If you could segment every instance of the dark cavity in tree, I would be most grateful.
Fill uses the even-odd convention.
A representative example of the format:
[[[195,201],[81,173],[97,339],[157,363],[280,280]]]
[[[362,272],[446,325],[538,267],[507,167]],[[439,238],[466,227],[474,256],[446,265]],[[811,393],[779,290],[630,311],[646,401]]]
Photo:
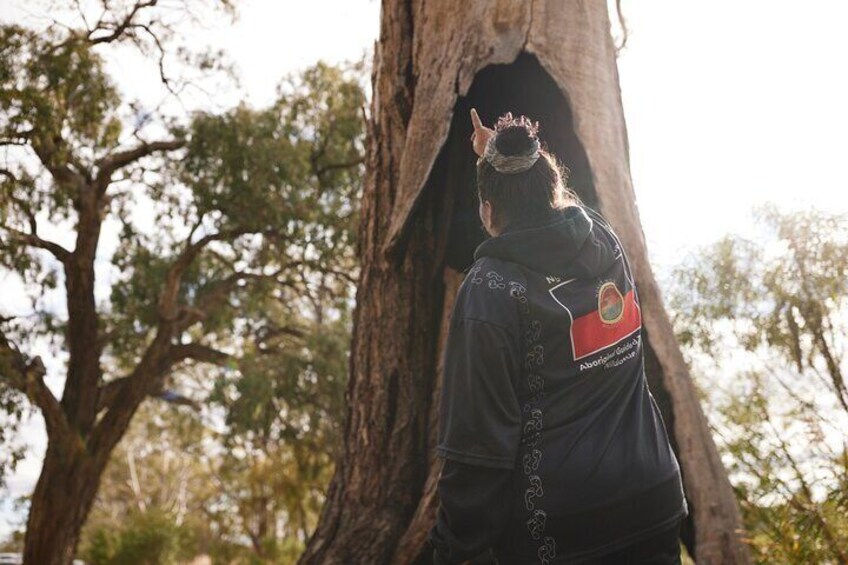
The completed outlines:
[[[475,157],[470,142],[472,128],[469,116],[470,108],[475,107],[486,125],[491,126],[499,115],[509,111],[516,115],[524,114],[540,123],[540,140],[570,171],[568,184],[587,205],[597,207],[597,197],[585,151],[574,130],[571,109],[562,91],[533,55],[522,52],[513,63],[487,66],[476,75],[467,96],[458,98],[447,138],[436,160],[425,189],[427,193],[452,200],[454,204],[443,207],[449,217],[444,219],[450,222],[445,251],[445,264],[461,272],[472,263],[474,250],[486,237],[478,216],[478,204],[475,181]]]

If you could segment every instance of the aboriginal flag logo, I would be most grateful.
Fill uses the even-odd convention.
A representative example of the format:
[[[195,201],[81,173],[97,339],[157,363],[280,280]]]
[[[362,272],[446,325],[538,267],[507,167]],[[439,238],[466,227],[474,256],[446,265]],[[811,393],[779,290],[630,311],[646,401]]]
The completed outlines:
[[[572,279],[552,287],[549,291],[554,300],[564,308],[570,320],[569,332],[573,357],[575,361],[600,352],[626,339],[641,329],[641,314],[632,282],[627,275],[623,263],[619,261],[608,279],[599,286],[597,280],[583,279]]]

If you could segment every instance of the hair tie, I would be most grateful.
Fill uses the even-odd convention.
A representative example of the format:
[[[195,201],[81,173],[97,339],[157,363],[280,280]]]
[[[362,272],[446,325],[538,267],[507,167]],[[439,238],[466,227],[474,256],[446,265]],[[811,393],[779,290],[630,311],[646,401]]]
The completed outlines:
[[[492,136],[487,142],[483,156],[492,166],[498,172],[504,174],[515,174],[527,171],[535,164],[539,157],[540,145],[538,139],[532,139],[531,147],[524,153],[513,155],[506,155],[498,151],[495,142],[496,136]]]

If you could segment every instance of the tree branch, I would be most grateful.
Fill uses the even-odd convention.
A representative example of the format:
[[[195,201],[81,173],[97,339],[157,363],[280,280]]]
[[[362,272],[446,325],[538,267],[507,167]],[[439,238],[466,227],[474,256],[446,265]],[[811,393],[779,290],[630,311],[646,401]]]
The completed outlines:
[[[160,316],[163,320],[174,321],[181,312],[177,301],[182,275],[204,248],[212,242],[234,238],[251,232],[245,228],[236,230],[227,230],[206,235],[193,243],[187,241],[183,250],[172,264],[166,275],[162,293],[160,295],[158,307]]]
[[[42,239],[34,233],[28,234],[7,226],[0,225],[0,229],[7,231],[13,239],[32,247],[44,249],[53,254],[60,262],[65,263],[70,256],[71,252],[62,246],[54,242]]]
[[[335,170],[351,168],[364,163],[365,159],[363,158],[359,158],[354,160],[345,162],[332,163],[322,166],[317,165],[317,163],[314,164],[314,171],[316,175],[320,177],[323,174],[330,171]]]
[[[30,194],[25,193],[25,198],[16,196],[14,188],[6,194],[10,201],[15,204],[26,218],[29,228],[29,233],[4,225],[0,224],[0,229],[8,231],[11,238],[29,246],[43,249],[48,251],[65,266],[72,252],[59,244],[43,238],[38,235],[38,223],[36,215],[31,206],[33,202]],[[0,168],[0,174],[11,180],[13,184],[21,186],[25,191],[34,189],[28,182],[25,186],[13,172],[5,168]]]
[[[771,419],[767,417],[766,422],[777,440],[781,450],[788,461],[799,483],[804,502],[799,501],[793,492],[787,497],[787,501],[798,511],[812,518],[819,527],[831,551],[839,563],[848,563],[848,554],[840,546],[837,535],[833,531],[831,525],[814,501],[812,490],[804,474],[790,450],[783,436],[774,424]]]
[[[95,179],[95,183],[98,187],[101,194],[103,193],[111,180],[111,176],[115,171],[144,157],[160,151],[170,151],[178,149],[185,145],[185,140],[175,139],[150,142],[151,143],[144,142],[134,148],[127,150],[113,153],[99,160],[95,163],[98,168],[98,172]]]
[[[225,363],[231,359],[231,355],[205,345],[197,343],[190,343],[188,344],[178,344],[173,346],[168,356],[168,360],[171,366],[186,360],[192,360],[208,364],[221,365]]]
[[[86,176],[78,170],[73,169],[68,163],[78,163],[77,159],[72,155],[71,149],[66,147],[66,141],[59,136],[51,137],[46,134],[32,137],[30,145],[40,161],[59,185],[77,189],[81,192],[87,185]],[[66,149],[66,155],[61,159],[56,159],[60,152],[59,144]],[[82,167],[77,165],[78,169]]]
[[[122,387],[126,385],[130,377],[124,377],[108,382],[100,387],[97,408],[98,412],[110,407],[114,402],[121,391]],[[164,383],[158,382],[156,387],[151,387],[146,396],[160,399],[167,402],[178,405],[188,405],[197,410],[199,406],[197,402],[164,387]]]
[[[97,409],[98,413],[113,404],[118,394],[126,383],[129,381],[129,377],[121,377],[105,383],[98,388],[98,398]]]
[[[139,11],[145,8],[156,6],[158,0],[149,0],[145,2],[136,2],[128,14],[121,21],[107,23],[102,21],[102,16],[93,29],[88,32],[87,37],[88,42],[92,45],[112,42],[120,38],[120,37],[133,22],[133,20]],[[92,37],[96,32],[111,29],[110,33],[106,35],[98,37]]]
[[[15,132],[11,133],[11,137],[4,137],[0,138],[0,146],[25,146],[29,144],[30,136],[31,138],[32,130],[25,132]]]
[[[173,368],[177,364],[183,361],[190,360],[217,365],[221,365],[230,359],[230,355],[205,345],[197,343],[179,344],[172,346],[155,378],[150,379],[150,383],[144,396],[162,397],[165,392],[163,379]],[[112,407],[123,388],[131,382],[132,375],[112,380],[100,386],[98,390],[98,399],[97,412]]]
[[[178,331],[184,331],[194,324],[203,320],[223,304],[231,291],[237,287],[241,281],[272,282],[278,285],[295,289],[297,288],[293,281],[282,279],[278,276],[286,270],[299,263],[290,263],[283,269],[267,274],[237,271],[226,277],[211,283],[204,292],[198,294],[192,306],[181,306],[178,324]]]
[[[9,341],[4,333],[0,331],[0,380],[5,381],[12,387],[22,392],[38,407],[44,418],[48,434],[51,440],[66,441],[72,437],[70,427],[65,414],[59,402],[46,385],[44,381],[46,370],[40,357],[36,357],[30,360],[13,344]]]
[[[171,94],[178,97],[178,93],[174,90],[168,77],[165,71],[165,61],[166,51],[159,37],[148,25],[140,24],[133,26],[145,31],[149,35],[159,51],[158,64],[160,79],[162,83]]]

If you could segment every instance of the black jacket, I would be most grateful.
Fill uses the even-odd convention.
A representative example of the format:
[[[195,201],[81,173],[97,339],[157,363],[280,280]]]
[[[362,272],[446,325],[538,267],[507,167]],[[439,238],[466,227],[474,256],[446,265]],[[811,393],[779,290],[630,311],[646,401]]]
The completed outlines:
[[[620,242],[602,217],[588,208],[575,206],[564,209],[551,222],[534,226],[512,226],[480,244],[456,298],[443,360],[444,378],[441,400],[438,452],[446,460],[439,486],[441,505],[430,539],[442,560],[456,563],[490,551],[503,564],[578,562],[626,546],[670,526],[687,514],[678,463],[670,446],[663,420],[645,381],[639,301],[630,268]]]

